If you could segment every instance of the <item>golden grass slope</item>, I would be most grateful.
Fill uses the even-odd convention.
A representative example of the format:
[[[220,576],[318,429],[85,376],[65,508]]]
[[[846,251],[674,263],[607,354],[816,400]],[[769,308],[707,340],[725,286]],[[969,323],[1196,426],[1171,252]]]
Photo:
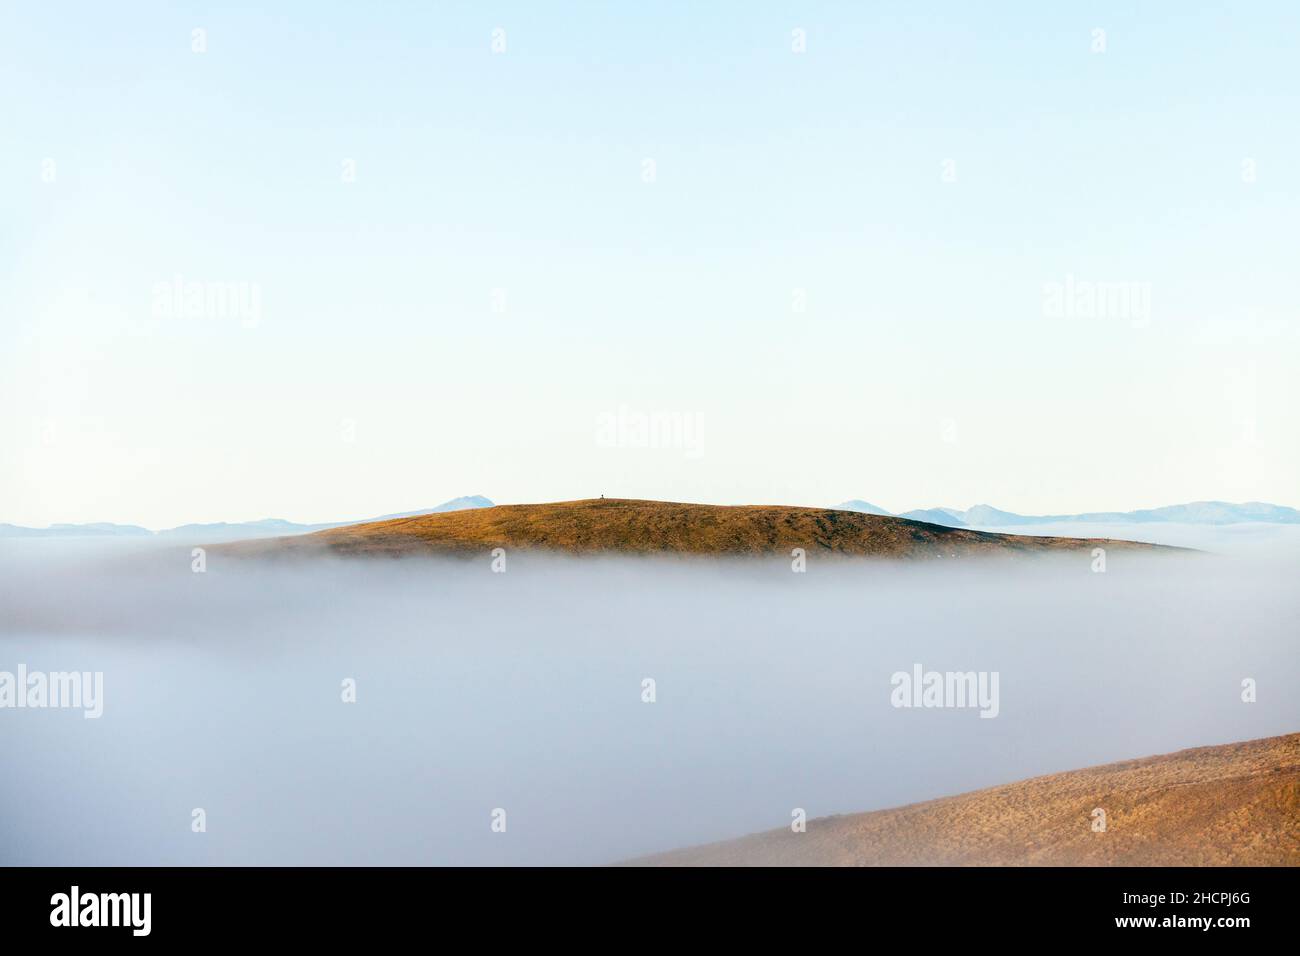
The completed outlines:
[[[236,550],[246,553],[326,551],[346,555],[481,554],[492,548],[548,550],[576,554],[790,555],[792,548],[850,556],[911,557],[956,557],[979,553],[1036,553],[1096,547],[1133,550],[1158,550],[1157,546],[1102,539],[1073,539],[994,534],[840,510],[783,506],[720,506],[626,499],[590,499],[566,502],[496,506],[352,525],[300,536],[239,544]]]
[[[889,810],[811,820],[801,835],[786,829],[631,861],[641,865],[1084,865],[1167,866],[1300,865],[1300,733],[1190,750],[1052,775]],[[1092,831],[1093,808],[1106,810],[1106,832]]]

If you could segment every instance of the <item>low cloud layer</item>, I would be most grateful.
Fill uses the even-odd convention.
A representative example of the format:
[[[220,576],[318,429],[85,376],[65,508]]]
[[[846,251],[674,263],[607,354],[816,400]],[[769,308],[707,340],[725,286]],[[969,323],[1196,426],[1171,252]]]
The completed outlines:
[[[1110,556],[1103,574],[1088,553],[1029,561],[962,564],[809,563],[805,573],[792,573],[789,562],[584,561],[511,555],[505,573],[494,573],[490,562],[394,561],[263,564],[210,554],[200,574],[186,550],[26,541],[0,549],[0,671],[103,672],[99,720],[72,709],[0,709],[7,770],[0,782],[0,862],[13,864],[596,863],[788,825],[795,807],[815,816],[880,808],[1128,757],[1294,731],[1300,724],[1300,668],[1295,653],[1297,539],[1285,537],[1222,556]],[[976,705],[898,706],[895,674],[975,674]],[[1255,702],[1242,701],[1246,680],[1254,681]],[[203,810],[204,832],[194,832],[195,809]]]

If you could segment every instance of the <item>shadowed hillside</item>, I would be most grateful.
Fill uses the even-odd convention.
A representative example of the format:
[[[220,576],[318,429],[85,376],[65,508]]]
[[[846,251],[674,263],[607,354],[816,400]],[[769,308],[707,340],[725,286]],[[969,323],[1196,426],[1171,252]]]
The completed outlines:
[[[1221,746],[1200,748],[1048,776],[899,808],[809,821],[805,833],[795,834],[789,828],[632,861],[641,865],[1102,865],[1161,866],[1300,865],[1300,733]],[[1106,832],[1091,829],[1095,808],[1106,811]]]
[[[1016,554],[1088,549],[1162,550],[1155,546],[1110,540],[1017,536],[950,528],[906,519],[830,509],[777,506],[718,506],[624,499],[593,499],[567,502],[500,506],[359,524],[291,538],[239,543],[233,550],[247,554],[305,554],[327,552],[344,555],[481,554],[488,548],[539,549],[575,554],[783,555],[798,547],[814,554],[903,558],[950,558],[978,554]]]

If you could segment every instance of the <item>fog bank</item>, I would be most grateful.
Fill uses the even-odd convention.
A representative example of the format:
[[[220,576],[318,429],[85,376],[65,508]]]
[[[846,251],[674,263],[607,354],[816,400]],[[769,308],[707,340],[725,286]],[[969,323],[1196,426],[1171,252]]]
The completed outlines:
[[[816,816],[881,808],[1118,759],[1294,731],[1300,727],[1300,665],[1295,654],[1297,539],[1283,537],[1262,548],[1156,559],[1111,554],[1101,574],[1088,553],[1018,562],[828,563],[810,554],[807,573],[792,573],[789,561],[572,560],[509,555],[505,574],[483,561],[249,562],[209,552],[204,573],[193,572],[190,550],[12,543],[0,547],[0,670],[103,672],[102,716],[88,721],[74,709],[0,709],[5,774],[0,779],[0,864],[287,864],[596,863],[788,825],[794,807]],[[986,720],[973,708],[894,707],[890,677],[916,668],[998,675],[998,713]],[[205,810],[206,833],[191,830],[193,809]],[[1255,703],[1240,699],[1247,678],[1258,683]],[[495,809],[506,810],[506,832],[491,830]],[[347,679],[355,681],[356,702],[342,700]]]

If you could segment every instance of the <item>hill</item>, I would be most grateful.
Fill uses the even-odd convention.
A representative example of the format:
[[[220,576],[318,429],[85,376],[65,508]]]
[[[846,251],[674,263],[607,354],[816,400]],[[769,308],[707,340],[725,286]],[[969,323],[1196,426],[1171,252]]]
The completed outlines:
[[[293,537],[238,544],[235,549],[248,554],[329,552],[346,555],[479,554],[496,547],[584,554],[789,555],[795,547],[813,553],[901,558],[947,558],[981,554],[1018,554],[1089,549],[1098,546],[1120,550],[1172,550],[1141,544],[1111,540],[1016,536],[952,528],[905,519],[838,510],[782,506],[719,506],[625,499],[591,499],[578,501],[490,507],[359,524]]]
[[[1082,865],[1173,866],[1300,865],[1300,733],[1191,750],[1058,774],[889,810],[810,820],[805,833],[795,834],[789,828],[632,861],[641,865]],[[1105,811],[1105,832],[1094,832],[1092,813],[1097,807]]]

